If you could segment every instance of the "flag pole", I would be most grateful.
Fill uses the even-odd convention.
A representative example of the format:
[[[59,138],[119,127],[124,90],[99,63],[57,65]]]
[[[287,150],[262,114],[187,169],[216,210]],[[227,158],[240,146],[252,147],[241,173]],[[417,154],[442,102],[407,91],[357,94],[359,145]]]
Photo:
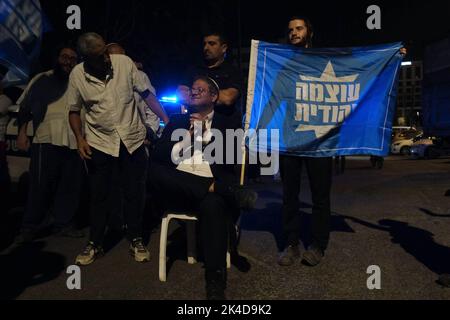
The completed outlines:
[[[249,128],[254,98],[255,86],[256,71],[257,61],[257,55],[258,51],[259,41],[255,40],[251,40],[251,48],[249,69],[248,82],[247,94],[246,111],[244,129],[245,134],[242,143],[242,151],[240,185],[244,185],[245,179],[245,169],[247,153],[247,150],[245,142]]]

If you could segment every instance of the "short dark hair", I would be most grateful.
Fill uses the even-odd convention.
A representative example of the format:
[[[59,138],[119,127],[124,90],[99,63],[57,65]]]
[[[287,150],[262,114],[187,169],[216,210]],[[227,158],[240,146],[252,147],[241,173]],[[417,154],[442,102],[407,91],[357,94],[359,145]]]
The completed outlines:
[[[60,44],[51,56],[53,57],[53,61],[57,61],[61,53],[64,49],[69,49],[75,52],[77,55],[78,60],[80,60],[79,54],[75,45],[69,42],[67,43]]]
[[[314,30],[313,26],[311,22],[307,17],[299,15],[295,15],[297,16],[292,16],[288,21],[288,23],[295,20],[300,20],[304,21],[305,25],[307,29],[307,36],[306,40],[309,47],[313,46],[312,45],[312,40],[314,32]]]
[[[224,33],[216,31],[210,31],[212,32],[208,32],[204,33],[203,38],[210,36],[216,36],[220,39],[219,40],[221,43],[222,44],[228,45],[229,43],[228,39],[224,34]]]
[[[69,49],[73,51],[78,54],[78,52],[76,46],[72,44],[63,44],[59,46],[57,52],[58,56],[62,51],[62,50],[67,49]]]
[[[194,78],[193,83],[197,81],[197,80],[201,80],[207,83],[208,84],[208,88],[211,94],[217,95],[218,97],[220,89],[219,86],[216,81],[209,77],[204,75],[199,75]]]

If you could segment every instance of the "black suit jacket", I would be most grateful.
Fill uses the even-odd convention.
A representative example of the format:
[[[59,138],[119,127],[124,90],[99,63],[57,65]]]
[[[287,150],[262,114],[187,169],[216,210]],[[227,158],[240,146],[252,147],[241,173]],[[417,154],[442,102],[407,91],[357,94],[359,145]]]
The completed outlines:
[[[162,135],[156,144],[151,160],[160,164],[175,168],[176,166],[171,159],[172,150],[175,144],[180,141],[171,141],[171,134],[177,129],[184,129],[188,130],[190,126],[190,114],[178,114],[170,117],[170,121],[164,130]],[[228,184],[233,184],[237,181],[234,171],[234,165],[225,163],[227,158],[226,141],[226,129],[238,129],[235,124],[233,124],[230,118],[216,112],[215,111],[212,122],[211,128],[219,130],[223,136],[223,164],[219,164],[215,163],[210,165],[211,170],[216,181]],[[235,164],[237,159],[237,152],[242,147],[235,142],[234,144]],[[213,139],[210,143],[214,141]]]

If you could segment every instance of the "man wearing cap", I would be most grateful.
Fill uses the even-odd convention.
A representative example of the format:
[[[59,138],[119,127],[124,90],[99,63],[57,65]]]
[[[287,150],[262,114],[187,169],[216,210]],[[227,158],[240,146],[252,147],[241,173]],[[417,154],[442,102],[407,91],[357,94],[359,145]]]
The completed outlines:
[[[228,117],[216,112],[214,108],[219,96],[219,87],[213,79],[203,76],[196,78],[192,86],[190,102],[190,114],[174,115],[155,148],[150,171],[151,182],[158,199],[162,199],[164,209],[187,211],[197,214],[199,221],[201,243],[203,247],[205,264],[206,294],[208,299],[215,300],[225,300],[226,276],[226,257],[228,242],[229,225],[233,210],[232,207],[245,208],[252,208],[258,195],[254,192],[237,186],[232,164],[217,161],[213,162],[206,156],[206,151],[218,137],[212,134],[219,132],[223,139],[222,143],[214,149],[216,155],[221,154],[224,160],[227,154],[226,131],[229,127]],[[172,135],[183,136],[182,141],[173,141]],[[241,148],[239,143],[236,147]]]
[[[182,104],[187,105],[190,98],[189,87],[196,76],[206,76],[214,80],[220,88],[218,99],[214,107],[214,111],[225,116],[230,129],[242,127],[242,98],[244,95],[244,87],[242,74],[240,70],[230,62],[227,58],[229,47],[229,42],[223,33],[214,31],[205,34],[203,38],[203,65],[188,68],[185,73],[181,83],[178,87],[177,94]],[[247,272],[250,268],[249,262],[239,254],[237,246],[237,236],[235,232],[230,234],[230,251],[232,264],[242,271]],[[241,212],[237,209],[233,214],[232,222],[230,225],[230,231],[235,229],[235,225],[238,220]],[[256,177],[258,174],[253,174],[259,166],[250,165],[248,172]]]

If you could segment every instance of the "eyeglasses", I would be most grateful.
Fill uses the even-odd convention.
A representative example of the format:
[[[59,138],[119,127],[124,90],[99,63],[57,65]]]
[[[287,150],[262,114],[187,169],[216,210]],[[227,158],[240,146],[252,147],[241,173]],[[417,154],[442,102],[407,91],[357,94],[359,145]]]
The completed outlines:
[[[201,95],[206,92],[207,92],[207,90],[203,88],[199,87],[201,88],[191,88],[190,90],[192,94],[197,94]]]

